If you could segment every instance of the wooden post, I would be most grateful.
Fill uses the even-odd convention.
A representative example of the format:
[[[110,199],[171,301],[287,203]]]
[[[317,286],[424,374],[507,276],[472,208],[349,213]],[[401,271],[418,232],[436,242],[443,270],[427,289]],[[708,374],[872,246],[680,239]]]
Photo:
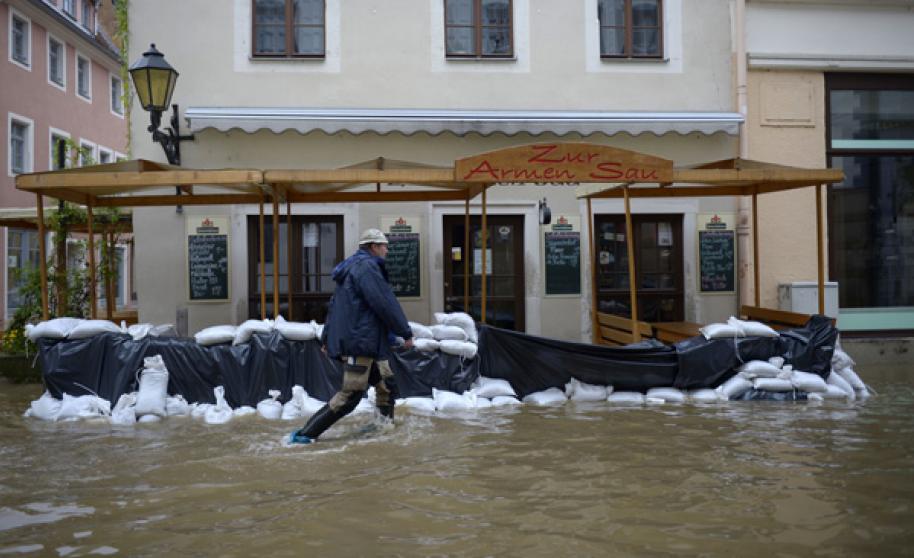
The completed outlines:
[[[97,284],[95,254],[94,231],[94,217],[92,205],[88,203],[87,208],[88,242],[88,253],[90,300],[90,319],[97,319]]]
[[[598,306],[597,264],[598,260],[596,246],[594,240],[594,222],[592,210],[592,201],[591,197],[587,197],[587,214],[589,251],[591,256],[591,310],[592,332],[592,343],[597,344],[599,339]]]
[[[279,272],[280,268],[279,264],[280,260],[279,251],[279,204],[274,185],[272,192],[272,214],[273,236],[273,307],[274,311],[273,315],[274,319],[279,315]]]
[[[261,194],[259,205],[259,256],[260,262],[259,269],[260,273],[261,315],[262,320],[266,320],[265,266],[265,250],[264,227],[264,204],[263,195]]]
[[[46,322],[49,318],[47,272],[46,249],[45,227],[43,203],[43,197],[39,192],[36,196],[37,200],[36,205],[37,215],[39,254],[39,260],[41,291],[42,319]]]
[[[463,262],[464,278],[464,311],[471,316],[470,301],[470,283],[469,262],[470,256],[472,252],[470,244],[470,204],[469,191],[467,191],[467,196],[465,200],[465,221],[464,219],[465,230]]]
[[[114,297],[114,263],[113,234],[110,230],[106,230],[105,235],[105,246],[107,257],[107,266],[105,279],[106,297],[106,319],[113,322],[113,315],[116,304]]]
[[[760,307],[760,270],[759,263],[760,259],[759,248],[758,208],[758,194],[756,189],[752,196],[752,226],[753,248],[754,287],[754,302],[756,307]]]
[[[825,235],[822,196],[822,184],[817,184],[815,189],[816,199],[817,242],[818,289],[818,313],[825,316],[825,270],[824,235]]]
[[[482,194],[481,233],[481,241],[482,245],[481,260],[482,265],[481,276],[481,323],[485,324],[487,322],[486,317],[486,308],[487,288],[486,284],[487,278],[487,261],[486,254],[488,242],[487,233],[487,214],[486,197],[487,185],[483,185]]]
[[[287,267],[288,277],[291,278],[292,262],[292,233],[291,202],[287,194],[287,201],[286,205],[287,213]],[[288,303],[287,316],[288,320],[292,321],[293,310],[292,308],[293,304],[292,289],[291,282],[289,282],[287,290],[288,290]]]
[[[637,292],[636,281],[633,230],[630,206],[629,187],[627,184],[624,188],[624,197],[626,224],[627,245],[630,289],[630,299],[632,330],[634,342],[641,341],[640,329],[638,326],[637,309]]]

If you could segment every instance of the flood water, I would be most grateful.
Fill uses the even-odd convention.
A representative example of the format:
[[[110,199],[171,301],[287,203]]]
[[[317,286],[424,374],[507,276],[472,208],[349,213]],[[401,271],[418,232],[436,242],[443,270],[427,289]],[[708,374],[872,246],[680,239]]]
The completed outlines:
[[[285,447],[282,438],[298,424],[243,416],[218,427],[185,417],[125,428],[96,423],[49,423],[20,417],[30,401],[40,395],[41,387],[0,384],[0,554],[47,556],[119,555],[124,556],[640,556],[911,556],[914,549],[914,377],[908,366],[857,371],[880,394],[862,404],[743,402],[715,405],[612,408],[605,404],[490,410],[449,418],[400,412],[395,428],[367,436],[357,433],[370,417],[348,417],[314,446]]]

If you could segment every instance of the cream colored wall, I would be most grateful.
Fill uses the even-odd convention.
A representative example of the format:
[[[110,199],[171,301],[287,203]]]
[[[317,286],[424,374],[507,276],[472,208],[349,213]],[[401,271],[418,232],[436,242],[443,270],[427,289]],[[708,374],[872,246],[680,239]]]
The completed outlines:
[[[825,163],[825,109],[824,75],[820,72],[754,70],[749,72],[749,108],[748,121],[749,154],[751,159],[801,167],[823,167]],[[792,191],[759,196],[760,286],[762,307],[778,308],[777,289],[780,282],[817,281],[816,221],[815,188],[811,187]]]

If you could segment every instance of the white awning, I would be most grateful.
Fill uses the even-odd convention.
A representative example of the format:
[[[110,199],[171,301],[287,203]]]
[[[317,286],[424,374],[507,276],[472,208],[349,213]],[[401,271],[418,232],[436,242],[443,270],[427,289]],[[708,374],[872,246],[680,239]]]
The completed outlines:
[[[735,136],[744,118],[740,113],[726,112],[620,112],[598,111],[518,111],[419,109],[323,109],[264,107],[190,107],[184,112],[191,129],[196,132],[208,129],[227,131],[236,129],[251,133],[261,130],[268,130],[279,133],[289,130],[305,133],[320,131],[330,134],[346,131],[353,134],[370,133],[386,134],[394,132],[409,135],[421,132],[432,134],[450,133],[461,135],[474,133],[484,135],[499,134],[514,135],[519,133],[564,135],[579,134],[586,136],[593,134],[613,135],[623,133],[635,136],[646,133],[661,135],[673,132],[680,134],[700,133],[708,135],[720,132]]]

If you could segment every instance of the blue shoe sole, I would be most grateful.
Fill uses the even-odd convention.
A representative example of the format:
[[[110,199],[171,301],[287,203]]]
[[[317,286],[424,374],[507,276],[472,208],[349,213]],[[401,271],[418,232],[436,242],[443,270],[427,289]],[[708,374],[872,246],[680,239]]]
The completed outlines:
[[[289,442],[291,444],[300,444],[304,445],[313,443],[315,440],[307,436],[300,435],[296,432],[290,433]]]

